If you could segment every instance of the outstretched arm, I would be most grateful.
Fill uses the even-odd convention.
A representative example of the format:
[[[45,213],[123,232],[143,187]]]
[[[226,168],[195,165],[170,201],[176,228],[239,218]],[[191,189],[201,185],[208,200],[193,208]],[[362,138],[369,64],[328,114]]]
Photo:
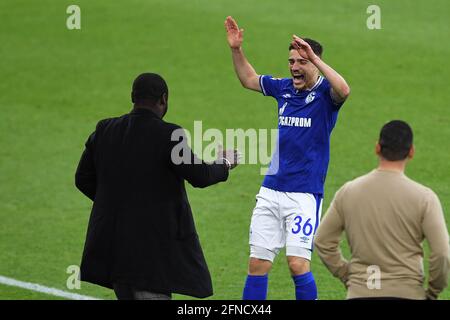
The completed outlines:
[[[259,81],[259,76],[254,69],[245,56],[242,49],[243,35],[244,30],[239,28],[235,20],[230,16],[228,16],[225,21],[225,26],[227,34],[227,38],[232,54],[232,58],[235,70],[236,73],[243,87],[253,90],[261,92]]]
[[[197,157],[188,145],[188,140],[182,128],[180,127],[174,127],[174,129],[171,133],[168,144],[170,156],[170,166],[177,175],[190,183],[193,187],[204,188],[222,181],[226,181],[228,179],[229,171],[237,166],[239,162],[239,154],[237,150],[223,150],[220,146],[216,161],[212,163],[207,163]]]
[[[350,93],[350,88],[343,77],[327,64],[319,57],[315,54],[309,44],[298,36],[294,35],[292,44],[297,50],[301,56],[307,59],[313,63],[330,83],[332,88],[330,93],[332,98],[335,103],[341,103],[346,100]]]

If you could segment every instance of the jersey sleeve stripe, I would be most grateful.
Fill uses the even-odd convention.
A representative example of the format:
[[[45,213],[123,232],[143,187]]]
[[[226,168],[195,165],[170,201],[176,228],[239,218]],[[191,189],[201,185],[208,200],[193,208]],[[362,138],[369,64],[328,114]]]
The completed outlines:
[[[264,75],[261,75],[259,78],[259,83],[262,90],[263,95],[266,96],[267,94],[263,84],[263,79]]]

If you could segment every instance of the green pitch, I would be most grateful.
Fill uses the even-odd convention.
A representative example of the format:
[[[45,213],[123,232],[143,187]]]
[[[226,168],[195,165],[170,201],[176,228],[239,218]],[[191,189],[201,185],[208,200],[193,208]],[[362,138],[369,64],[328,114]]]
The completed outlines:
[[[326,210],[335,191],[346,181],[369,171],[377,164],[373,149],[380,127],[390,119],[408,120],[414,130],[417,155],[406,171],[410,177],[432,188],[440,196],[448,222],[450,215],[450,130],[448,57],[450,56],[448,15],[450,4],[447,0],[429,2],[377,1],[381,9],[381,30],[368,30],[366,8],[374,1],[358,0],[334,1],[273,1],[179,0],[75,1],[81,7],[81,30],[68,30],[66,9],[73,1],[46,1],[3,0],[0,4],[0,134],[0,275],[69,291],[66,286],[68,266],[80,263],[91,202],[74,188],[74,173],[86,139],[100,119],[123,114],[131,110],[130,85],[136,75],[145,71],[157,72],[165,77],[170,87],[169,111],[165,119],[192,130],[194,120],[203,120],[203,128],[275,128],[277,119],[275,100],[242,89],[234,73],[223,25],[226,15],[232,15],[245,30],[244,49],[250,61],[259,73],[288,77],[287,49],[292,33],[319,39],[325,47],[324,60],[345,76],[352,89],[351,97],[343,108],[332,136],[331,157],[324,204]],[[240,299],[246,273],[248,253],[248,232],[251,214],[262,178],[257,165],[242,165],[232,172],[228,182],[203,190],[188,190],[200,237],[213,279],[215,294],[211,299]],[[269,280],[269,299],[294,299],[294,289],[283,253],[277,259]],[[318,286],[320,299],[344,299],[344,287],[331,276],[315,254],[312,267]],[[0,299],[50,299],[54,297],[21,289],[0,285]],[[111,291],[84,283],[81,289],[71,292],[107,299],[115,298]],[[440,298],[450,299],[448,288]]]

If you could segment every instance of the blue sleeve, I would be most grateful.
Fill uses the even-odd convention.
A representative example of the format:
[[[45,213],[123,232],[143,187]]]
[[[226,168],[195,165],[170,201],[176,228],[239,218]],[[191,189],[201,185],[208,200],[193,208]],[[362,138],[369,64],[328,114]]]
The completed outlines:
[[[273,78],[272,76],[268,75],[261,75],[259,79],[259,81],[262,93],[266,96],[270,96],[275,97],[278,95],[282,88],[283,83],[281,78]]]

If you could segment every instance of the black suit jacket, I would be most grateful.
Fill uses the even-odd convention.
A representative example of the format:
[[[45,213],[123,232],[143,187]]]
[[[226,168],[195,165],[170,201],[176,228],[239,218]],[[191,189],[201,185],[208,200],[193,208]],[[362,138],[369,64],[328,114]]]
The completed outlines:
[[[76,172],[76,187],[94,202],[93,203],[81,266],[81,280],[111,288],[117,282],[160,293],[176,293],[198,297],[206,297],[212,295],[212,286],[209,271],[199,241],[184,185],[184,179],[195,187],[205,187],[228,179],[228,170],[225,164],[208,164],[198,159],[189,148],[184,135],[175,134],[176,142],[171,139],[174,130],[182,130],[179,126],[165,122],[159,118],[150,110],[138,108],[122,117],[102,120],[97,125],[95,132],[90,135]],[[173,163],[171,155],[173,149],[192,163]]]

